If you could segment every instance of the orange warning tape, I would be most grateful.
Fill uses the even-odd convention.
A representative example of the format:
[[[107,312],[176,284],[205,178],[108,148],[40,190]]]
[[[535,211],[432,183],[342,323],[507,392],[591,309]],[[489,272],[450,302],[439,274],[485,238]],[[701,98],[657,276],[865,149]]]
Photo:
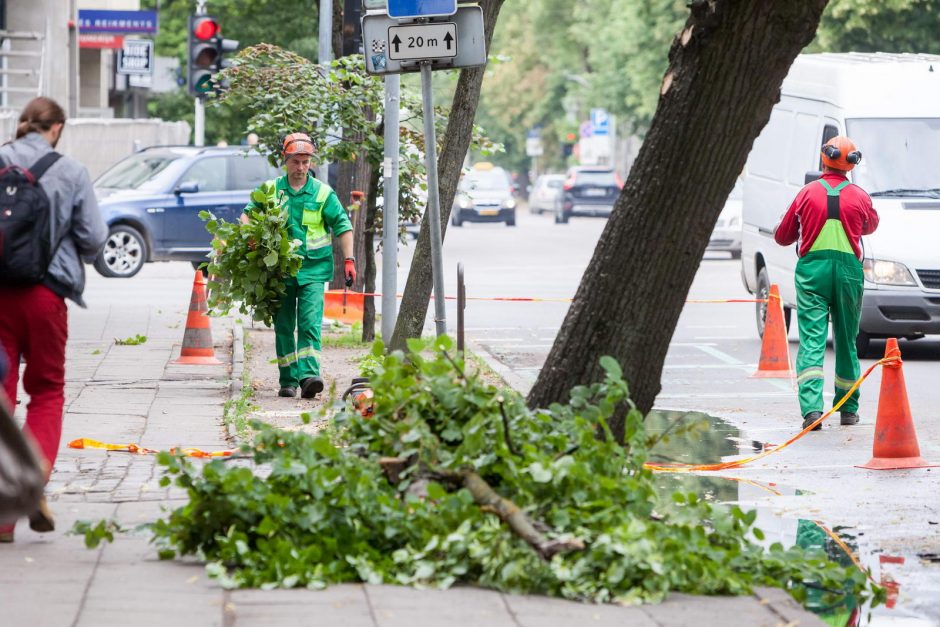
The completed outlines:
[[[81,449],[98,449],[110,451],[126,452],[138,454],[155,454],[161,451],[138,446],[132,443],[126,444],[117,444],[105,443],[89,438],[78,438],[68,443],[68,448]],[[205,458],[228,457],[234,454],[234,451],[229,450],[215,451],[204,451],[200,449],[186,447],[188,448],[172,448],[168,451],[172,454],[181,454],[185,456],[197,458]]]
[[[716,471],[739,467],[785,449],[790,445],[801,438],[839,409],[860,386],[865,379],[873,372],[876,367],[893,363],[901,364],[901,358],[897,356],[883,358],[873,364],[866,371],[831,409],[814,422],[784,443],[774,448],[764,451],[757,455],[720,463],[695,465],[687,464],[663,464],[645,463],[643,467],[658,472],[670,472],[677,473],[703,471]]]
[[[471,301],[489,301],[512,302],[561,302],[568,303],[573,302],[574,298],[551,298],[529,297],[468,297],[464,300]],[[713,304],[736,303],[767,303],[768,299],[689,299],[684,302],[690,304]],[[358,297],[381,297],[383,293],[373,292],[354,292]],[[444,300],[458,300],[457,296],[445,296]],[[396,298],[402,298],[404,294],[396,294]],[[433,299],[436,297],[432,294],[429,298]]]

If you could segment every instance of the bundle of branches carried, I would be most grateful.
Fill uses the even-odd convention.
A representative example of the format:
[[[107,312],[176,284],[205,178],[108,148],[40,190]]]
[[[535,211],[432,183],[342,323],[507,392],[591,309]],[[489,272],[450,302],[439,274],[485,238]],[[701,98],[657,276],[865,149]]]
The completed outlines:
[[[210,277],[208,303],[210,310],[224,314],[237,306],[239,311],[270,327],[286,289],[284,278],[298,274],[303,259],[298,252],[301,242],[290,238],[287,227],[286,211],[276,197],[273,183],[268,182],[252,193],[252,205],[246,212],[248,223],[219,221],[211,212],[204,211],[199,214],[206,223],[207,230],[214,236],[208,269]]]

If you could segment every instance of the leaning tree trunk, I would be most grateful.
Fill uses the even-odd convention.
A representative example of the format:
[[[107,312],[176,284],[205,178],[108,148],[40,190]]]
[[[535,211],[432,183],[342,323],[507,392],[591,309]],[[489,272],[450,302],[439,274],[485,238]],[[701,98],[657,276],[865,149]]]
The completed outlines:
[[[472,129],[486,66],[461,70],[458,81],[438,162],[441,235],[445,234],[464,159],[469,147]],[[429,215],[425,211],[416,245],[393,335],[389,344],[389,349],[404,349],[408,338],[421,337],[432,288],[432,273],[430,251]],[[481,3],[483,8],[486,46],[489,50],[498,15],[504,0],[489,0]]]
[[[620,362],[637,408],[646,415],[660,390],[660,378],[669,343],[721,207],[743,167],[752,143],[764,126],[779,95],[779,88],[795,56],[813,37],[826,0],[708,0],[694,0],[688,22],[672,44],[657,111],[637,159],[580,284],[563,325],[527,401],[531,407],[546,407],[553,402],[567,402],[572,385],[596,382],[604,376],[598,358],[610,354]],[[617,439],[623,440],[623,415],[611,425]]]

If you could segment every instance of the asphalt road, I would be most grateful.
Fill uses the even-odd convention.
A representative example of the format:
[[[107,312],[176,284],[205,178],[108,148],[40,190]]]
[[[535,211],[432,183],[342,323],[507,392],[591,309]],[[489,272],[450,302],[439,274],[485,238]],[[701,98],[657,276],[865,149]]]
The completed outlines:
[[[793,544],[798,520],[818,520],[837,529],[877,581],[899,583],[894,608],[879,607],[872,616],[871,625],[940,625],[940,482],[940,468],[896,471],[869,471],[855,467],[870,460],[881,378],[878,368],[862,386],[861,423],[851,428],[828,423],[780,453],[723,475],[742,480],[721,496],[759,510],[758,525],[772,538]],[[780,445],[799,431],[801,420],[794,382],[786,379],[752,379],[762,347],[756,332],[754,304],[687,304],[671,339],[657,408],[698,411],[721,418],[737,430],[741,453],[753,453],[755,446]],[[573,296],[607,220],[575,217],[568,225],[556,225],[550,216],[535,216],[520,209],[516,228],[497,224],[472,224],[448,229],[444,246],[445,291],[456,295],[456,263],[464,263],[468,297],[520,297],[563,299]],[[525,391],[535,380],[567,312],[567,302],[494,302],[469,300],[466,312],[467,338],[518,389]],[[940,465],[940,336],[911,342],[901,340],[907,390],[923,458]],[[749,298],[740,278],[740,261],[732,261],[726,253],[705,254],[688,298],[693,299]],[[400,249],[398,292],[403,290],[414,245]],[[831,404],[834,355],[830,346],[826,358],[826,399]],[[789,335],[790,356],[795,360],[799,344],[795,320]],[[448,330],[455,332],[456,307],[448,300]],[[872,354],[882,353],[884,341],[872,341]],[[862,370],[877,360],[871,358],[862,361]],[[434,333],[431,314],[425,332]]]

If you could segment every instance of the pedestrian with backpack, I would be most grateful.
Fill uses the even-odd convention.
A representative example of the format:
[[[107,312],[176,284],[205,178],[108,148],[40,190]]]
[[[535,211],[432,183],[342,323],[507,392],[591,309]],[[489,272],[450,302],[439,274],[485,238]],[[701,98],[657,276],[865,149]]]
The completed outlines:
[[[85,307],[82,297],[85,281],[83,259],[90,262],[103,246],[107,235],[88,172],[83,165],[54,151],[65,124],[65,112],[54,100],[40,96],[30,101],[20,115],[14,141],[0,147],[0,343],[5,349],[10,367],[2,383],[15,408],[21,358],[26,362],[22,385],[29,399],[24,429],[35,441],[41,453],[47,481],[55,461],[62,430],[68,310],[65,298]],[[30,527],[36,531],[53,531],[55,522],[43,498],[37,511],[29,515]],[[13,542],[13,525],[0,526],[0,542]]]

